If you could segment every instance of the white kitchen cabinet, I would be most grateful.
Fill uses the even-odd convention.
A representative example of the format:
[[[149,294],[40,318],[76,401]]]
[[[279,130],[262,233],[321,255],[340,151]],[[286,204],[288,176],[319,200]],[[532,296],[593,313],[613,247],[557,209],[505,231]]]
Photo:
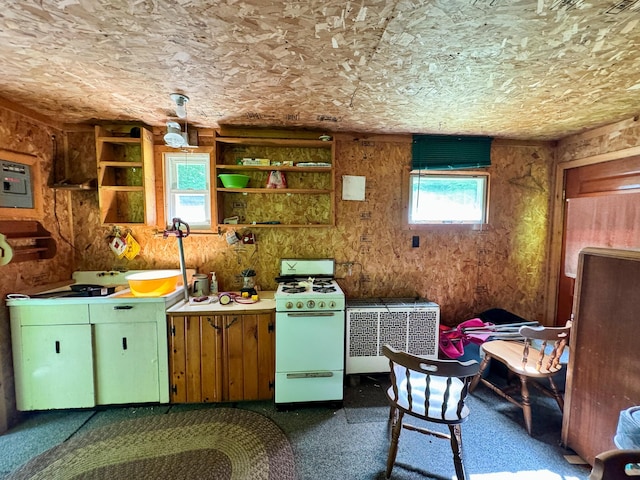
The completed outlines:
[[[94,364],[97,404],[115,404],[153,402],[168,403],[169,397],[168,362],[165,308],[165,302],[135,299],[126,299],[115,302],[97,302],[89,305],[90,320],[93,325],[94,351]]]
[[[94,398],[91,331],[88,306],[82,304],[37,306],[26,303],[18,308],[10,307],[12,343],[14,359],[14,372],[17,408],[22,411],[55,408],[80,408],[94,405]]]
[[[115,299],[99,298],[8,300],[10,311],[17,405],[20,411],[47,409],[91,407],[95,405],[156,402],[169,403],[168,359],[165,310],[179,298],[172,294],[171,299],[122,297]]]
[[[19,410],[35,410],[90,407],[94,405],[94,388],[92,360],[91,327],[88,323],[83,325],[60,325],[24,326],[20,328],[21,352],[20,372],[16,372],[17,405]]]
[[[155,323],[105,323],[94,325],[94,348],[95,394],[97,404],[112,404],[154,402],[160,401],[158,375],[157,332]]]

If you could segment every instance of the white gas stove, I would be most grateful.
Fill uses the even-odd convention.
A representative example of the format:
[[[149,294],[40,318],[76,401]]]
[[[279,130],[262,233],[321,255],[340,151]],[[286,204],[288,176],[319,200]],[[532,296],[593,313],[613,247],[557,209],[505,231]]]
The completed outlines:
[[[344,310],[345,306],[345,299],[343,291],[335,280],[329,279],[308,278],[305,280],[289,280],[280,282],[274,298],[276,299],[276,311],[304,311],[327,310]]]
[[[274,297],[276,304],[276,374],[275,397],[276,405],[295,402],[342,401],[344,372],[345,295],[334,278],[335,263],[334,259],[282,259],[281,263],[279,285]]]

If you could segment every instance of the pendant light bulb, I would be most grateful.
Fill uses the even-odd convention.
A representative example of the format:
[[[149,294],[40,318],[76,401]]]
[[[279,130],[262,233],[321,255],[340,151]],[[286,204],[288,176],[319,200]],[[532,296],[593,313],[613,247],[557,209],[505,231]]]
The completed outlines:
[[[167,132],[164,136],[165,144],[170,147],[175,148],[179,148],[187,146],[188,142],[186,138],[185,139],[186,135],[181,132],[181,127],[177,122],[169,121],[167,124]]]
[[[169,95],[174,102],[176,106],[176,113],[177,117],[182,118],[186,118],[187,116],[186,105],[190,98],[185,95],[177,93],[173,93]]]

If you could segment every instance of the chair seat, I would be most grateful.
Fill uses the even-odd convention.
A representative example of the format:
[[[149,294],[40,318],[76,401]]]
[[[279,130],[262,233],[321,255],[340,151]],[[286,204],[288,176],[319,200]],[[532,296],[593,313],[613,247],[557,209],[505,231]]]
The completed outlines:
[[[536,364],[539,358],[539,351],[532,348],[530,350],[527,363],[523,364],[522,360],[523,342],[504,340],[494,340],[482,344],[481,349],[486,353],[502,362],[512,371],[517,374],[524,375],[528,377],[541,378],[553,375],[562,369],[562,364],[557,364],[555,368],[548,369],[548,360],[549,356],[545,354],[540,370],[538,370]]]
[[[523,341],[505,340],[494,340],[482,344],[481,350],[485,354],[479,369],[470,386],[470,391],[474,391],[477,385],[481,383],[523,410],[525,426],[529,435],[532,435],[532,412],[528,386],[532,386],[544,394],[553,397],[558,405],[560,411],[564,411],[564,401],[562,395],[555,382],[553,376],[561,371],[563,367],[561,360],[569,335],[572,323],[568,321],[566,327],[522,326],[518,332]],[[520,400],[512,395],[510,381],[506,387],[492,383],[488,378],[484,378],[483,374],[492,359],[504,365],[520,379]],[[548,382],[541,382],[536,379],[546,378]],[[529,378],[537,381],[528,382]]]
[[[389,424],[391,428],[391,441],[389,447],[385,477],[390,478],[397,454],[400,432],[405,429],[448,440],[452,451],[457,480],[467,480],[462,455],[462,439],[461,424],[470,414],[465,402],[471,381],[479,371],[479,364],[475,361],[460,362],[455,360],[440,360],[412,354],[395,349],[387,344],[383,344],[382,353],[389,359],[391,385],[386,392],[390,403],[389,416]],[[405,415],[447,426],[449,434],[404,422]]]
[[[399,407],[415,416],[418,416],[430,421],[439,422],[455,423],[462,422],[469,414],[469,410],[465,404],[458,414],[456,402],[449,401],[443,416],[442,408],[445,402],[444,395],[446,388],[446,378],[431,376],[429,387],[430,395],[427,409],[425,403],[426,377],[422,376],[417,377],[414,373],[411,379],[411,390],[412,400],[410,404],[407,389],[408,383],[406,379],[398,383],[398,398],[395,403]],[[460,396],[464,385],[460,379],[456,378],[451,378],[451,383],[449,394],[452,398],[456,398]],[[393,386],[386,391],[388,396],[391,401],[394,397]]]

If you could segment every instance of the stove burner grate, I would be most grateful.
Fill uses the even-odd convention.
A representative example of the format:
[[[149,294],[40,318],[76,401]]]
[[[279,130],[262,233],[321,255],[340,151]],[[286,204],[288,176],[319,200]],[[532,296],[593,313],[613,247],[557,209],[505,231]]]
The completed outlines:
[[[285,293],[301,293],[306,291],[306,288],[301,286],[297,286],[297,281],[295,284],[296,286],[287,286],[287,284],[283,284],[282,291]]]
[[[331,293],[336,292],[336,288],[333,286],[315,286],[314,284],[313,290],[314,292],[323,293]]]
[[[332,280],[314,280],[313,284],[315,288],[316,287],[327,287],[332,285]]]

